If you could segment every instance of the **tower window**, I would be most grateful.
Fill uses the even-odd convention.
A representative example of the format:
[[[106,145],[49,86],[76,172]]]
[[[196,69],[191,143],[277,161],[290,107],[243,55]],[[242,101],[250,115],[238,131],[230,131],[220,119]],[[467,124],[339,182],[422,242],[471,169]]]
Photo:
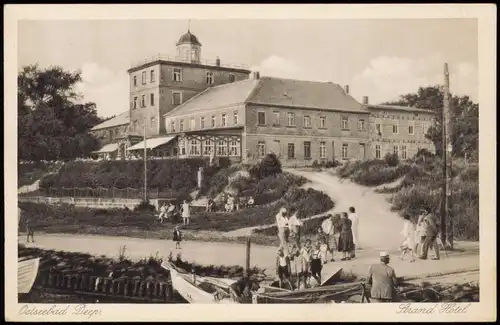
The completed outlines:
[[[150,72],[150,81],[151,83],[155,82],[155,72],[156,71],[152,70]]]
[[[213,72],[207,72],[206,75],[206,80],[207,84],[213,84],[214,82],[214,76]]]
[[[155,105],[154,95],[152,92],[150,95],[150,105],[153,106]]]
[[[135,88],[137,85],[137,76],[134,76],[133,79],[133,84]]]
[[[146,107],[146,96],[144,95],[142,95],[141,102],[141,107]]]
[[[180,105],[182,102],[182,93],[180,92],[173,92],[172,95],[172,104],[175,105]]]
[[[172,79],[174,82],[182,82],[182,69],[178,68],[174,68],[173,70],[173,74]]]
[[[146,84],[146,71],[143,71],[142,74],[142,83],[143,85]]]
[[[222,115],[222,127],[228,126],[227,125],[227,116],[224,112]]]
[[[134,97],[133,104],[133,109],[137,109],[138,97],[136,97],[138,96]]]

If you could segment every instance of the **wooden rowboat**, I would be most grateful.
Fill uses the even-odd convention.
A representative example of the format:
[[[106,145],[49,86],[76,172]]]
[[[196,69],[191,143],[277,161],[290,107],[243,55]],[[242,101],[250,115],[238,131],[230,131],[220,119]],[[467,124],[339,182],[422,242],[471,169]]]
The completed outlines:
[[[18,294],[22,294],[29,293],[36,279],[38,272],[40,264],[40,258],[35,258],[31,259],[23,260],[18,260]]]
[[[178,269],[176,266],[169,262],[162,263],[162,267],[169,271],[170,273],[173,289],[179,293],[182,297],[190,303],[197,304],[233,304],[237,303],[230,297],[229,290],[230,285],[236,282],[235,280],[196,276],[195,277],[183,270]]]

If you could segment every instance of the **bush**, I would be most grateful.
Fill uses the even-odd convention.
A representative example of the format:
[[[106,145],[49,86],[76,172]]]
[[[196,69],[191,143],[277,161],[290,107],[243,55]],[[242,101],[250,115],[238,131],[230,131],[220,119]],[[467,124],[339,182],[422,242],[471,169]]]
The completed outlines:
[[[250,170],[250,174],[255,178],[261,179],[273,175],[278,174],[282,172],[282,168],[281,163],[274,153],[270,153],[265,156],[262,160],[253,166],[252,166]]]
[[[387,153],[384,158],[384,159],[388,166],[393,167],[394,167],[398,166],[399,162],[399,158],[397,154],[393,153]]]
[[[148,199],[148,201],[142,200],[138,205],[134,207],[134,211],[149,211],[153,212],[156,210],[155,206],[150,203]]]
[[[341,165],[341,164],[338,160],[335,160],[331,161],[327,161],[325,165],[326,168],[334,168]]]

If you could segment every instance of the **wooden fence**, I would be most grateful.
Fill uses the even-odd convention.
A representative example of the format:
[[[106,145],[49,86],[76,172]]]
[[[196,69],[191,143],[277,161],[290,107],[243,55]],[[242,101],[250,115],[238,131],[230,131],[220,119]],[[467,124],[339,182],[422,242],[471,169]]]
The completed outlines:
[[[37,286],[49,290],[70,294],[94,296],[102,296],[112,298],[131,300],[136,300],[150,302],[172,302],[174,297],[172,285],[170,281],[144,280],[137,279],[130,277],[115,279],[108,277],[103,277],[93,276],[86,274],[69,274],[62,272],[56,272],[49,271],[40,274],[37,282]]]

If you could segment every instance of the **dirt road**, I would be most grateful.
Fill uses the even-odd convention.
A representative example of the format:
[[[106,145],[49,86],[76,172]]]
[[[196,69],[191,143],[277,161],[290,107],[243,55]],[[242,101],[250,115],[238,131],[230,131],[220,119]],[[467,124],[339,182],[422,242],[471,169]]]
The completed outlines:
[[[347,212],[350,206],[354,206],[359,217],[359,235],[360,247],[376,250],[393,250],[398,248],[403,239],[400,233],[403,228],[403,219],[396,213],[390,211],[390,205],[387,201],[385,195],[375,193],[373,189],[356,184],[346,179],[341,179],[326,172],[320,172],[293,170],[286,171],[305,177],[311,181],[308,186],[326,193],[335,201],[336,205],[332,212]]]

